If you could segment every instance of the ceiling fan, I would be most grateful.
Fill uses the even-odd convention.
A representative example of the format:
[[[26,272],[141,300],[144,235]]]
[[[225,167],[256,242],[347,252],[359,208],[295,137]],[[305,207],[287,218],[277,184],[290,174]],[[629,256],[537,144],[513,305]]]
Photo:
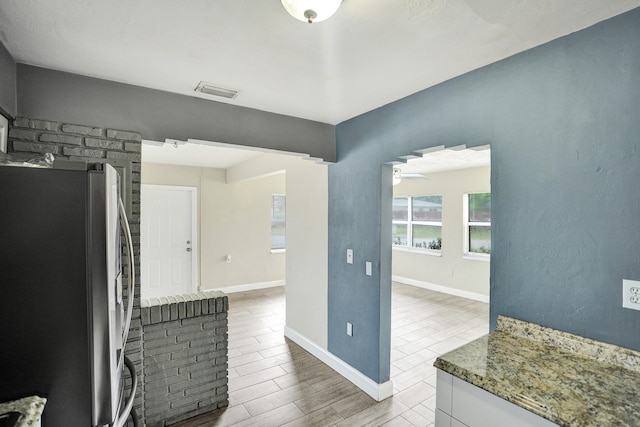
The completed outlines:
[[[404,173],[398,168],[393,168],[393,185],[396,185],[400,183],[402,179],[406,179],[418,181],[426,182],[430,180],[422,174],[416,173]]]

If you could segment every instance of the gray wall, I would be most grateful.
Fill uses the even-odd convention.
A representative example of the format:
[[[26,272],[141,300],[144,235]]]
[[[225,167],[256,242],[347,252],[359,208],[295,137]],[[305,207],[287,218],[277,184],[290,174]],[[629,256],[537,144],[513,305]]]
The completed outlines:
[[[16,115],[16,64],[12,56],[6,49],[4,45],[0,41],[0,114],[7,114],[13,117]]]
[[[181,95],[22,64],[17,64],[18,115],[26,117],[37,117],[60,122],[75,123],[120,129],[136,129],[140,131],[144,139],[163,141],[167,138],[185,140],[189,138],[273,149],[307,154],[330,162],[335,160],[335,129],[332,125]]]
[[[622,278],[640,279],[640,37],[640,8],[411,96],[337,125],[337,163],[329,167],[329,350],[380,384],[389,378],[390,306],[390,224],[391,170],[382,163],[428,146],[465,144],[470,145],[492,144],[492,210],[491,323],[494,328],[497,315],[506,315],[640,351],[640,312],[621,308]],[[374,261],[376,267],[373,278],[364,275],[364,260]],[[355,249],[355,265],[346,264],[346,248]],[[345,325],[349,320],[354,326],[354,338],[346,337]]]

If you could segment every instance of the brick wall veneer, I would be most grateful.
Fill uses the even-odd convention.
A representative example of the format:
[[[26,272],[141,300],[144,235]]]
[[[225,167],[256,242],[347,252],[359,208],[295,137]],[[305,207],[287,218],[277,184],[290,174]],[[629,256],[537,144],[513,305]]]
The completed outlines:
[[[56,122],[17,117],[11,127],[8,138],[11,142],[10,152],[18,154],[35,153],[52,153],[57,158],[62,158],[72,160],[87,161],[103,159],[120,160],[125,160],[140,164],[141,156],[141,135],[136,132],[125,131],[70,124],[63,124]],[[140,172],[139,166],[137,172]]]
[[[147,427],[162,427],[207,412],[228,406],[228,355],[227,322],[228,298],[222,292],[206,292],[204,293],[141,301],[141,316],[142,324],[144,364],[144,404]]]

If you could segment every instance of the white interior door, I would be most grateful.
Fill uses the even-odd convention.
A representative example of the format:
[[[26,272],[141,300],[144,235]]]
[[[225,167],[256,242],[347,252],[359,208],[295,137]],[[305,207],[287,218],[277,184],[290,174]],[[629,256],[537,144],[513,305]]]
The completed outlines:
[[[196,272],[197,250],[195,226],[196,198],[196,188],[153,185],[141,185],[141,297],[145,299],[184,294],[196,292],[197,276]]]

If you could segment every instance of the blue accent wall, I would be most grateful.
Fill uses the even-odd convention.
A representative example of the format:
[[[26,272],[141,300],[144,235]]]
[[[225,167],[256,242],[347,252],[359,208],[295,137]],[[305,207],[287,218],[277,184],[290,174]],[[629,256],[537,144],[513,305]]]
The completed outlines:
[[[0,43],[0,114],[15,116],[16,112],[16,64],[12,56],[5,47],[1,41]]]
[[[329,167],[329,351],[379,383],[389,380],[391,251],[390,236],[391,169],[383,163],[425,147],[492,144],[492,206],[491,323],[493,329],[498,315],[506,315],[640,351],[640,312],[622,308],[621,286],[623,278],[640,280],[640,8],[449,81],[337,125],[337,163]],[[364,261],[374,262],[374,276],[364,275]],[[346,264],[346,248],[354,248],[355,264]],[[345,332],[346,321],[353,323],[354,337],[348,337]]]

